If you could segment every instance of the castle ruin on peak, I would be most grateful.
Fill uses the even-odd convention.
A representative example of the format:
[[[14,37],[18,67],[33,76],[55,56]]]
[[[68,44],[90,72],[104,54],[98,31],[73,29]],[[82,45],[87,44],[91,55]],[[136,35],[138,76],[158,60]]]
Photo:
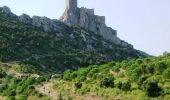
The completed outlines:
[[[64,14],[61,16],[60,21],[64,22],[66,25],[71,26],[79,26],[91,31],[102,36],[103,38],[108,40],[118,45],[123,45],[121,44],[127,45],[126,43],[120,40],[117,36],[117,32],[111,28],[106,26],[105,21],[105,17],[103,16],[99,16],[94,14],[94,9],[88,9],[83,7],[79,8],[77,6],[77,0],[67,0],[65,1],[66,3],[66,8]]]

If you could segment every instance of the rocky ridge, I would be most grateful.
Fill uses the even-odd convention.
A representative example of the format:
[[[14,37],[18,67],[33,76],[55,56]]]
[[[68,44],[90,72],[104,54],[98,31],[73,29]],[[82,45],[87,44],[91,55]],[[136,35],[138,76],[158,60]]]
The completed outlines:
[[[81,16],[87,16],[82,14],[88,14],[88,16],[94,15],[95,16],[93,16],[88,18],[88,17],[84,19],[83,17],[79,20],[81,20],[80,27],[85,28],[83,29],[89,30],[97,34],[97,32],[99,32],[99,35],[103,37],[104,39],[108,40],[117,45],[120,45],[124,47],[133,47],[132,45],[124,41],[119,39],[116,34],[116,31],[111,28],[106,26],[104,22],[105,22],[104,19],[105,21],[104,17],[102,17],[95,15],[94,14],[94,10],[92,9],[80,8],[82,9],[78,9],[82,12]],[[66,22],[64,20],[64,24],[63,22],[60,18],[60,20],[47,18],[48,17],[33,16],[32,18],[28,15],[27,14],[23,14],[19,16],[16,15],[11,12],[10,8],[7,7],[7,6],[3,6],[5,7],[2,7],[2,12],[8,15],[17,17],[19,21],[20,21],[26,24],[29,24],[34,26],[43,28],[44,31],[49,32],[54,32],[58,30],[61,30],[64,25],[65,24],[71,27],[71,26],[76,25],[75,22],[77,21],[73,21],[76,17],[77,15],[71,17],[73,18],[71,18],[68,16],[67,15],[68,18]],[[63,14],[65,15],[70,14],[68,15],[75,15],[67,13],[70,11],[70,8],[69,10],[65,9],[67,10],[64,12],[68,14]],[[87,26],[86,22],[95,22],[90,24],[89,25],[91,26]],[[75,13],[78,11],[71,11],[71,13]],[[96,29],[98,29],[98,31],[97,30],[93,30]],[[70,21],[72,22],[68,22],[69,21]],[[68,24],[70,23],[70,25]],[[99,24],[96,24],[97,23]],[[85,27],[86,26],[88,27]]]
[[[41,17],[37,16],[31,17],[25,14],[18,16],[12,13],[8,7],[0,7],[0,44],[4,44],[0,49],[0,59],[4,62],[13,61],[17,61],[27,63],[41,68],[37,69],[44,70],[49,69],[54,69],[54,71],[59,71],[70,68],[74,69],[81,66],[86,66],[90,64],[99,64],[108,62],[113,60],[118,61],[129,58],[136,58],[149,56],[142,52],[134,49],[131,45],[126,46],[122,45],[118,45],[105,39],[101,36],[91,31],[85,29],[78,26],[72,26],[70,27],[62,22],[58,20],[54,19],[50,19],[46,17]]]
[[[121,45],[128,46],[129,44],[121,40],[117,37],[117,33],[116,30],[114,30],[106,25],[105,22],[105,17],[103,16],[99,16],[94,14],[94,9],[88,9],[83,7],[79,8],[77,6],[77,0],[66,0],[66,8],[64,13],[61,17],[60,20],[65,23],[65,24],[69,26],[73,26],[75,25],[80,26],[95,33],[100,35],[104,38],[118,45]]]

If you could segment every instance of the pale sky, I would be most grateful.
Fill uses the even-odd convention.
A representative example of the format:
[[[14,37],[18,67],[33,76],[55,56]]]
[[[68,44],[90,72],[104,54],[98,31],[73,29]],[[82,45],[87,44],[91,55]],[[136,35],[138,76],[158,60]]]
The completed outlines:
[[[79,7],[83,6],[87,8],[94,8],[95,10],[95,14],[103,16],[106,16],[106,24],[114,29],[118,31],[118,36],[122,39],[128,42],[133,45],[134,45],[135,48],[143,51],[153,55],[158,55],[162,54],[162,52],[166,51],[170,51],[170,0],[79,0],[78,5]],[[57,19],[61,16],[64,11],[65,5],[65,0],[0,0],[0,6],[4,6],[5,5],[11,8],[12,12],[13,12],[18,15],[25,13],[31,16],[33,15],[44,16],[55,19]]]

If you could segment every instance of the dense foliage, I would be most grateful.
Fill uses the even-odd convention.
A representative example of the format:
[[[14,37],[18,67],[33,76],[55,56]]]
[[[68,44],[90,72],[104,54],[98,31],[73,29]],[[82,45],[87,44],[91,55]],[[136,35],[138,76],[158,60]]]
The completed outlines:
[[[2,96],[6,97],[7,100],[27,100],[28,97],[33,96],[40,98],[45,97],[35,89],[38,84],[39,86],[43,82],[49,81],[49,80],[51,77],[51,75],[46,74],[42,76],[37,75],[34,70],[35,67],[28,65],[13,63],[4,63],[0,62],[0,96]]]
[[[169,72],[170,66],[170,55],[163,55],[163,56],[132,60],[125,60],[121,62],[110,62],[110,63],[98,66],[99,65],[92,65],[86,68],[81,68],[76,71],[73,71],[69,70],[64,72],[63,79],[61,82],[56,82],[55,87],[59,89],[71,89],[73,88],[67,87],[67,83],[68,84],[79,82],[82,82],[82,86],[79,90],[75,90],[79,93],[87,93],[89,92],[94,93],[97,95],[112,97],[118,97],[121,99],[127,99],[131,100],[135,98],[134,97],[138,100],[142,100],[146,99],[150,97],[157,97],[162,100],[166,100],[170,99],[170,76]],[[65,86],[65,88],[62,88],[62,86]]]

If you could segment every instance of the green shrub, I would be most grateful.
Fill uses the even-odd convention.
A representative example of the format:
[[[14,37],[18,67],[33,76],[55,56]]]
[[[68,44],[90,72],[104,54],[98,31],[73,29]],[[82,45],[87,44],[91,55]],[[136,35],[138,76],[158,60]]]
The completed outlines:
[[[24,73],[34,73],[35,71],[35,66],[30,65],[26,64],[28,65],[21,65],[19,71],[19,72]]]
[[[121,81],[119,81],[117,85],[117,88],[122,89],[122,85],[123,85]]]
[[[0,69],[0,78],[4,78],[6,75],[6,73]]]
[[[16,100],[15,97],[16,96],[9,96],[9,98],[8,96],[6,100]]]
[[[77,80],[82,82],[86,80],[86,76],[82,76],[78,78],[79,79]]]
[[[72,97],[68,97],[67,100],[73,100],[73,98]]]
[[[21,96],[17,99],[20,100],[27,100],[27,96],[23,95],[24,96]]]
[[[16,91],[14,90],[8,89],[4,91],[3,94],[3,95],[8,96],[16,96]]]
[[[170,79],[170,68],[166,69],[163,73],[163,77],[167,79]]]
[[[1,93],[8,88],[8,85],[6,84],[0,84],[0,93]]]
[[[39,77],[36,79],[36,83],[39,84],[42,82],[45,82],[46,81],[45,77]]]
[[[93,70],[92,68],[88,74],[89,77],[93,77],[93,75],[99,72],[99,69],[97,68],[93,68]]]
[[[166,63],[164,61],[160,61],[156,63],[156,68],[157,72],[161,74],[167,67]]]
[[[153,81],[150,81],[146,83],[145,89],[147,96],[152,97],[157,97],[161,95],[162,90],[158,85],[158,83]]]
[[[82,87],[82,83],[81,82],[77,82],[73,85],[75,85],[76,89],[80,89]]]
[[[101,79],[100,86],[102,87],[106,87],[106,88],[110,87],[114,87],[114,78],[112,77],[108,77],[104,78],[102,81]]]
[[[155,69],[153,65],[149,65],[147,68],[148,73],[154,74]]]
[[[64,80],[72,80],[70,76],[71,76],[72,71],[70,70],[68,70],[64,72],[63,77]]]
[[[142,88],[143,83],[144,83],[147,78],[147,76],[143,76],[139,78],[137,83],[140,89],[141,88]]]
[[[125,91],[126,91],[126,92],[131,90],[131,83],[129,81],[122,84],[122,90]]]

